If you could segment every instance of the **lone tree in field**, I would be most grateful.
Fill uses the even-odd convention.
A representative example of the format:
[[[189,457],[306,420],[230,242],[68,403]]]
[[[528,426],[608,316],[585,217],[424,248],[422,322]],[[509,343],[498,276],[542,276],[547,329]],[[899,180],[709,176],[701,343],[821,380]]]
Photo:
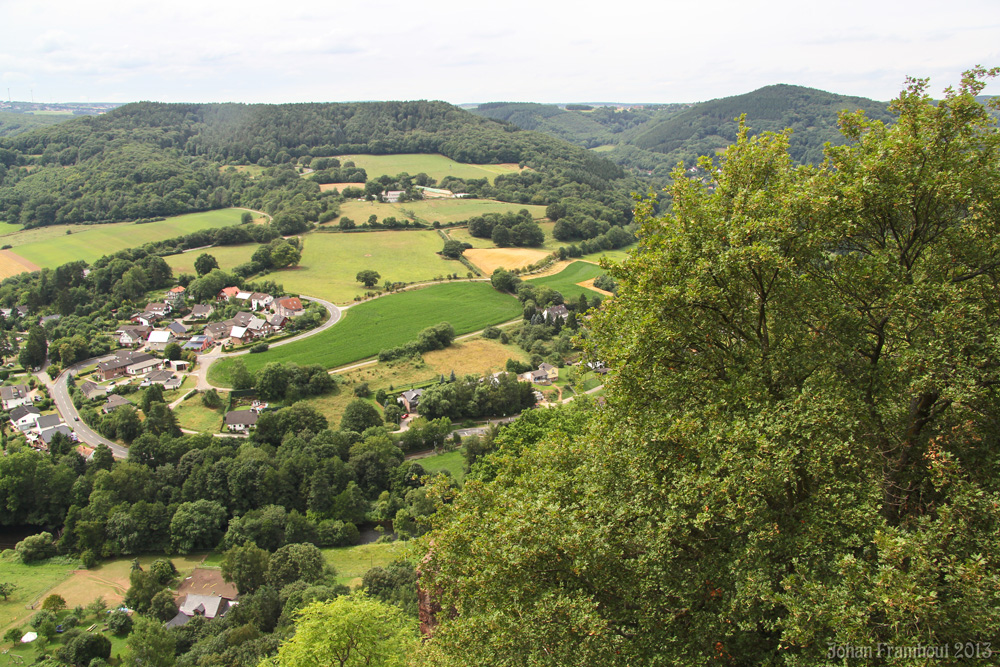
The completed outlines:
[[[203,253],[196,258],[194,265],[196,271],[199,277],[206,275],[214,269],[218,269],[219,267],[217,260],[211,254]]]
[[[1,595],[6,602],[8,598],[17,588],[17,584],[10,582],[0,582],[0,597]]]
[[[361,283],[370,288],[376,285],[382,276],[376,271],[368,269],[357,272],[356,280]]]

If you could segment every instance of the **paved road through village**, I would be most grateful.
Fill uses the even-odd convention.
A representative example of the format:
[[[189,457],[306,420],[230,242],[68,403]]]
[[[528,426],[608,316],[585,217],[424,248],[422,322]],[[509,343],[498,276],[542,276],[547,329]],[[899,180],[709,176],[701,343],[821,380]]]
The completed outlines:
[[[111,358],[115,355],[111,354],[79,362],[67,368],[53,381],[43,369],[35,377],[47,387],[59,413],[68,427],[75,432],[80,442],[93,446],[104,444],[110,448],[116,458],[126,458],[128,454],[127,448],[101,436],[79,419],[79,414],[70,397],[67,382],[69,377],[76,374],[83,368]],[[341,308],[328,301],[314,297],[303,295],[303,299],[316,302],[324,306],[331,316],[318,327],[275,343],[271,347],[287,344],[318,334],[337,323],[346,307]],[[198,369],[192,373],[198,380],[196,388],[200,390],[209,388],[207,381],[207,370],[214,361],[221,357],[245,354],[250,350],[243,350],[226,356],[217,348],[213,348],[211,352],[199,357]],[[172,409],[180,399],[171,404]]]

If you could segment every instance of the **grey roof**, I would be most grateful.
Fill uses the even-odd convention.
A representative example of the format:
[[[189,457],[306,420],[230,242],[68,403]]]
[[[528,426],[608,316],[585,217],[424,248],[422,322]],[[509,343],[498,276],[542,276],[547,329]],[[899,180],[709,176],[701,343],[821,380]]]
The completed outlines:
[[[37,422],[37,428],[42,431],[57,426],[63,422],[57,413],[52,415],[44,415],[39,418]]]
[[[62,424],[46,430],[42,430],[40,435],[42,439],[46,444],[50,444],[53,436],[57,433],[61,433],[70,438],[72,437],[72,430],[63,424]]]
[[[17,421],[29,414],[41,415],[39,410],[33,406],[20,406],[11,410],[9,414],[12,421]]]
[[[132,405],[131,401],[118,394],[111,394],[102,409],[109,412],[124,405]]]
[[[171,322],[166,328],[170,330],[176,334],[181,334],[186,333],[189,329],[188,327],[178,322]]]
[[[91,381],[87,380],[79,384],[79,389],[89,398],[93,398],[94,396],[103,395],[107,393],[106,389]]]
[[[252,313],[241,311],[234,316],[231,321],[233,326],[246,327],[255,317]]]
[[[226,413],[225,418],[225,425],[255,425],[258,420],[258,413],[248,410],[243,410],[241,411],[234,411]]]
[[[197,304],[192,307],[191,311],[191,315],[195,317],[206,316],[214,312],[214,307],[210,305],[202,304]]]
[[[29,390],[26,385],[12,385],[10,386],[4,386],[0,387],[0,399],[6,401],[23,398],[28,394]]]
[[[147,380],[152,383],[162,383],[166,382],[174,377],[174,371],[170,370],[159,370],[151,373],[147,376]]]
[[[228,599],[215,595],[211,596],[205,595],[188,594],[181,603],[179,612],[192,617],[197,612],[204,615],[205,618],[210,619],[223,615],[228,609]]]

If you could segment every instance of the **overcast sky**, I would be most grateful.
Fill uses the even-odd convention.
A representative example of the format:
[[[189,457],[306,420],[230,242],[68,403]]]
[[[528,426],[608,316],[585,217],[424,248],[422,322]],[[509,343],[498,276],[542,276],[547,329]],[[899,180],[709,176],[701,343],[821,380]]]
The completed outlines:
[[[772,83],[790,83],[883,100],[895,97],[907,75],[931,78],[934,93],[957,81],[961,71],[975,65],[1000,65],[1000,4],[995,0],[858,0],[811,3],[802,0],[682,2],[672,0],[592,2],[553,0],[472,2],[371,0],[285,1],[174,0],[167,2],[91,0],[0,0],[0,95],[46,102],[213,101],[272,102],[439,99],[455,103],[495,101],[579,102],[691,102],[744,93]],[[1000,82],[985,91],[1000,95]]]

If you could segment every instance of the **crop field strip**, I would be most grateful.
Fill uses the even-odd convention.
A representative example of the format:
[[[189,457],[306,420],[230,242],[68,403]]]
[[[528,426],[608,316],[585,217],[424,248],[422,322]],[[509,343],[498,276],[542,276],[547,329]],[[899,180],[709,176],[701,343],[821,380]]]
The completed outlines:
[[[574,261],[558,273],[529,280],[532,284],[548,286],[560,292],[566,301],[578,300],[581,293],[586,294],[589,300],[596,296],[604,298],[603,294],[579,285],[579,283],[593,279],[606,272],[599,266],[585,261]]]
[[[319,364],[328,369],[335,368],[376,355],[380,350],[401,345],[412,340],[425,328],[444,322],[450,322],[458,335],[474,331],[515,318],[521,313],[521,306],[514,297],[496,292],[488,282],[460,282],[443,284],[387,296],[351,307],[338,324],[315,336],[261,353],[241,357],[252,374],[270,362],[293,362],[300,365]],[[228,385],[232,360],[222,359],[209,368],[209,381],[216,386]]]

